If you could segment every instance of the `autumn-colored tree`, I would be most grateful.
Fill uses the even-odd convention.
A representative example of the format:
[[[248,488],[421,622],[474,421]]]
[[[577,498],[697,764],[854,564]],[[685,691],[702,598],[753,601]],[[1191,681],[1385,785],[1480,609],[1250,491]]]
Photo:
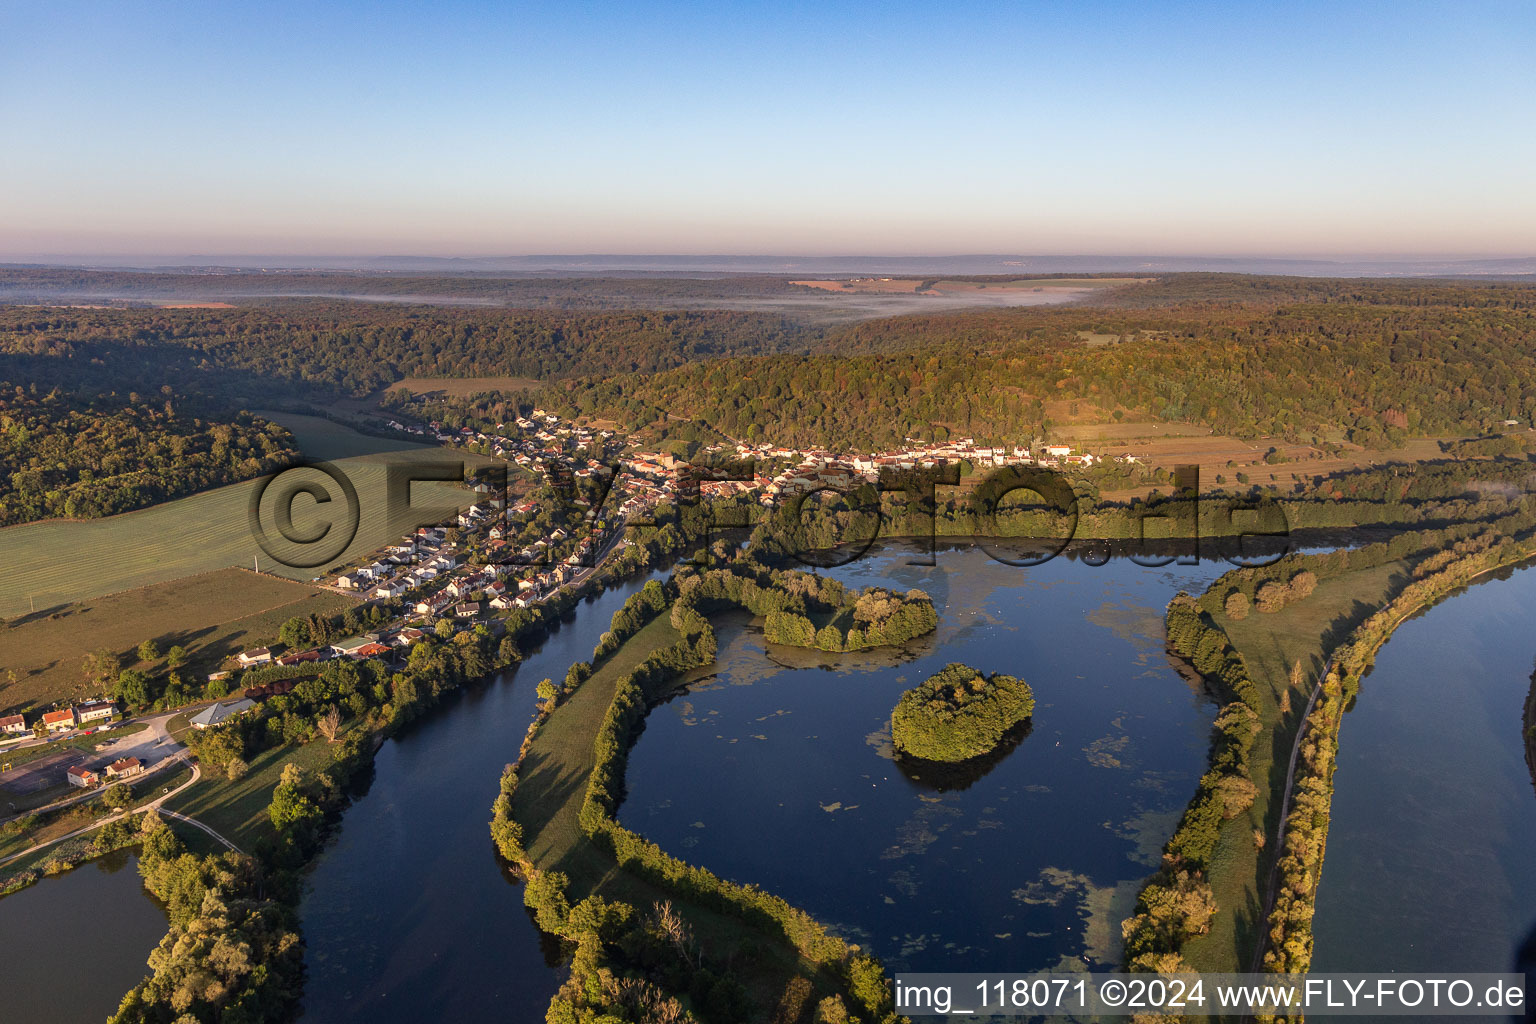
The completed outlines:
[[[340,711],[335,705],[331,705],[322,715],[317,718],[316,727],[329,743],[335,742],[341,723]]]

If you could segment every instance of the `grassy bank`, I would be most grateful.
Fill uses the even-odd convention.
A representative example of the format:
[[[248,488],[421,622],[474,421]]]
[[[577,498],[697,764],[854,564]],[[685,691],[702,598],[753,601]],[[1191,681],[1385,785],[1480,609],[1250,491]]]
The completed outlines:
[[[285,764],[294,763],[309,777],[330,765],[335,747],[320,738],[301,745],[279,745],[262,751],[250,759],[248,773],[236,781],[205,771],[198,783],[166,802],[165,808],[197,819],[226,837],[247,852],[255,850],[260,839],[276,837],[268,810]],[[344,729],[338,737],[338,743],[351,730]]]
[[[614,864],[587,841],[578,821],[588,779],[595,764],[594,740],[613,700],[618,682],[653,652],[676,642],[680,637],[665,616],[652,621],[600,665],[563,705],[543,724],[524,757],[515,807],[517,820],[523,828],[528,855],[541,870],[561,870],[571,878],[573,895],[594,892],[634,902],[612,890],[621,880],[611,877]]]
[[[1270,614],[1254,612],[1238,621],[1219,609],[1211,617],[1242,655],[1259,693],[1258,719],[1261,730],[1252,747],[1250,771],[1257,790],[1252,805],[1222,830],[1206,873],[1218,908],[1207,934],[1193,939],[1184,948],[1185,959],[1197,970],[1217,972],[1247,971],[1252,950],[1262,928],[1263,886],[1272,865],[1279,825],[1278,815],[1293,742],[1312,688],[1331,651],[1353,628],[1384,605],[1409,576],[1407,562],[1395,561],[1378,566],[1321,578],[1311,596]],[[1290,674],[1298,662],[1302,669],[1302,686],[1292,687]],[[1255,829],[1266,838],[1263,850],[1254,842]],[[1282,711],[1288,692],[1290,711]]]

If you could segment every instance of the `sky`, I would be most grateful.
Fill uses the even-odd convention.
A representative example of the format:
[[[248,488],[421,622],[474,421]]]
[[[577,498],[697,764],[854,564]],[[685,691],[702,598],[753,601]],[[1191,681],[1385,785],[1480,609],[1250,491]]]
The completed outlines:
[[[1536,242],[1536,5],[1528,3],[805,3],[178,3],[53,1],[0,4],[0,259],[95,253],[253,253],[496,255],[539,253],[830,254],[1084,253],[1324,256],[1532,256]]]

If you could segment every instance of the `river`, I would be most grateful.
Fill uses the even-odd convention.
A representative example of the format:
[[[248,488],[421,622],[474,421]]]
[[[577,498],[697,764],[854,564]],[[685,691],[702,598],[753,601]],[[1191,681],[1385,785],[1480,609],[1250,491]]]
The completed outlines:
[[[1536,927],[1536,800],[1523,750],[1520,715],[1530,686],[1536,639],[1530,628],[1536,601],[1536,568],[1502,570],[1402,624],[1384,646],[1342,725],[1329,841],[1318,895],[1313,968],[1318,971],[1512,971],[1517,950]]]
[[[119,851],[5,897],[0,903],[0,1019],[41,1024],[100,1024],[116,1010],[123,995],[149,973],[146,959],[167,931],[167,917],[143,886],[134,853]]]
[[[534,711],[536,684],[546,676],[561,680],[571,663],[587,659],[612,616],[646,579],[639,578],[579,605],[573,616],[515,671],[464,691],[379,750],[372,785],[344,814],[339,836],[319,857],[301,907],[308,968],[302,1020],[314,1024],[442,1020],[540,1021],[563,977],[522,904],[522,888],[501,869],[486,825],[502,767],[514,758]]]
[[[879,955],[892,967],[913,970],[1036,970],[1078,965],[1105,969],[1119,960],[1119,927],[1204,770],[1215,703],[1179,675],[1164,652],[1163,610],[1178,589],[1200,592],[1229,565],[1218,562],[1150,569],[1121,557],[1099,567],[1061,557],[1032,569],[1001,564],[973,546],[940,551],[934,566],[910,566],[910,550],[881,549],[831,574],[852,586],[921,587],[935,599],[939,631],[901,651],[827,657],[768,644],[743,617],[721,622],[719,663],[650,715],[630,760],[622,821],[673,852],[735,880],[758,882]],[[887,723],[899,695],[951,661],[1023,677],[1038,700],[1031,731],[1013,750],[970,772],[911,775],[893,758]]]

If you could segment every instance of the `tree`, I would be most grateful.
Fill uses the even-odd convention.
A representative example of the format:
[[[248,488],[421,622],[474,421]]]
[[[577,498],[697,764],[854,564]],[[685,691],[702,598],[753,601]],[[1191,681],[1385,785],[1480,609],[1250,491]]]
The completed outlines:
[[[125,704],[136,707],[149,703],[149,680],[145,673],[136,669],[128,669],[121,672],[112,688],[112,696]]]
[[[185,666],[187,659],[187,653],[184,647],[180,645],[173,645],[165,652],[166,666],[171,669],[177,669]]]
[[[1276,582],[1269,582],[1262,585],[1257,591],[1255,604],[1259,611],[1265,613],[1271,613],[1279,611],[1285,604],[1289,593],[1287,586]]]
[[[279,636],[280,642],[290,648],[301,648],[307,645],[311,640],[311,628],[309,620],[303,617],[295,616],[286,621],[280,629]]]
[[[551,678],[546,678],[537,684],[536,693],[539,699],[547,703],[551,703],[555,700],[558,692],[557,688]]]
[[[323,812],[305,791],[302,774],[296,765],[290,762],[284,766],[279,784],[275,787],[268,814],[277,831],[291,833],[298,837],[302,846],[304,840],[312,836],[323,818]]]
[[[142,662],[152,662],[158,660],[161,653],[157,642],[152,638],[143,641],[138,645],[137,652],[138,659]]]
[[[113,810],[119,810],[125,808],[132,803],[133,795],[129,786],[122,783],[110,785],[103,793],[101,799],[103,806]]]
[[[1224,609],[1228,618],[1234,621],[1242,621],[1249,615],[1250,601],[1246,594],[1239,590],[1234,590],[1227,597],[1224,604]]]
[[[455,625],[450,619],[444,618],[438,620],[434,627],[434,632],[437,637],[445,640],[451,638],[455,632]]]
[[[238,781],[246,776],[249,771],[249,765],[241,756],[232,756],[225,765],[225,774],[230,782]]]
[[[335,743],[341,722],[341,716],[339,710],[335,705],[331,705],[316,721],[316,728],[326,739],[328,743]]]
[[[114,679],[122,669],[121,660],[116,653],[106,649],[99,649],[86,656],[83,663],[83,672],[88,682],[103,683]]]
[[[1300,600],[1310,596],[1317,586],[1317,579],[1314,573],[1308,570],[1302,570],[1292,577],[1289,584],[1292,600]]]

